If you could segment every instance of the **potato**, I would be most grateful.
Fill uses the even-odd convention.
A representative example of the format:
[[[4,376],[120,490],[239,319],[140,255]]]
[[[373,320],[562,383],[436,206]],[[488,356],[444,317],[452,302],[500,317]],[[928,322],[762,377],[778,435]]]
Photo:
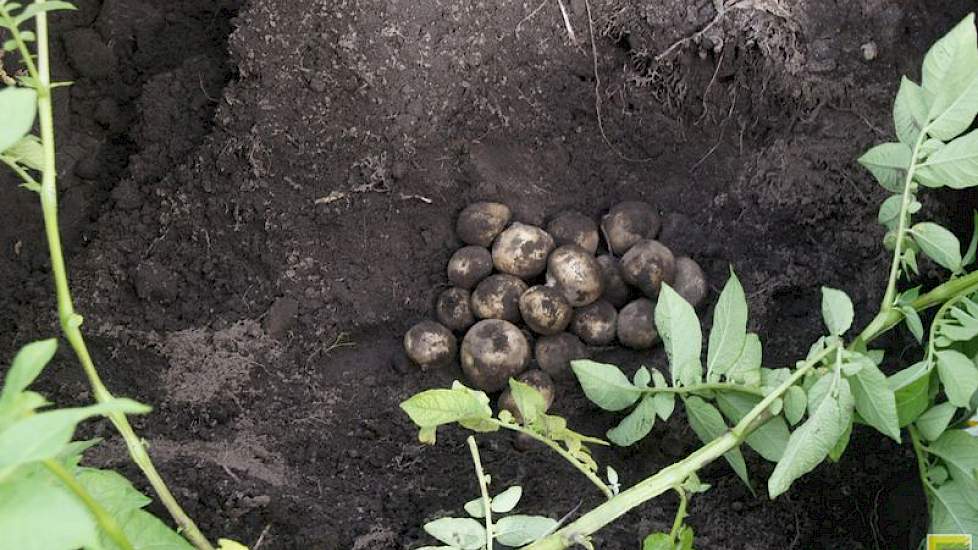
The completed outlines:
[[[579,337],[584,342],[590,345],[599,346],[607,345],[614,341],[616,333],[617,312],[611,304],[604,300],[599,300],[591,304],[576,309],[571,325],[571,331]]]
[[[671,285],[674,281],[675,271],[675,258],[670,250],[656,240],[642,240],[632,246],[622,259],[621,264],[622,276],[626,282],[638,288],[649,298],[657,298],[663,281]]]
[[[708,292],[707,280],[704,273],[700,266],[693,260],[687,257],[681,257],[676,260],[674,281],[672,285],[675,291],[695,308],[701,306]]]
[[[486,278],[476,286],[475,290],[471,294],[471,310],[478,319],[501,319],[515,323],[520,320],[520,312],[519,303],[520,297],[528,288],[525,282],[514,276],[506,274],[495,274]]]
[[[595,258],[601,270],[604,292],[601,297],[617,308],[623,307],[628,302],[631,295],[631,291],[622,277],[621,273],[620,262],[613,255],[607,254]]]
[[[519,375],[526,369],[530,359],[530,349],[526,338],[516,326],[504,320],[488,319],[477,322],[468,332],[463,339],[461,347],[461,366],[469,382],[477,389],[487,392],[496,392],[507,386],[509,378]]]
[[[454,331],[463,331],[475,323],[475,318],[471,308],[469,291],[461,288],[454,287],[445,290],[439,296],[435,306],[436,317],[441,324]]]
[[[470,290],[482,280],[491,274],[493,269],[491,253],[487,248],[479,246],[466,246],[456,251],[449,261],[447,269],[448,280],[457,287]]]
[[[517,380],[526,384],[532,387],[540,392],[544,398],[545,404],[544,412],[549,409],[553,403],[555,395],[555,386],[550,376],[542,370],[535,369],[526,372],[517,377]],[[499,411],[506,410],[510,412],[519,423],[523,424],[523,419],[509,386],[501,394],[497,402]]]
[[[655,239],[661,227],[661,218],[648,203],[637,201],[630,201],[620,203],[612,208],[602,219],[601,227],[610,251],[614,254],[621,255],[628,251],[634,244],[643,239]]]
[[[548,261],[547,278],[547,285],[559,290],[571,306],[578,307],[592,303],[602,295],[604,288],[600,267],[593,255],[576,245],[564,245],[553,251]]]
[[[544,286],[534,286],[521,295],[519,302],[519,308],[523,319],[532,330],[541,335],[552,335],[564,331],[570,322],[573,315],[573,310],[561,293],[555,289]]]
[[[589,350],[577,336],[566,332],[555,335],[542,337],[537,340],[535,347],[535,355],[538,366],[553,378],[565,378],[571,375],[570,361],[578,359],[584,359],[589,357]]]
[[[456,231],[460,239],[467,244],[485,247],[489,247],[497,236],[509,223],[512,217],[512,213],[509,207],[503,204],[494,202],[478,202],[470,205],[461,211],[457,220]]]
[[[410,328],[405,335],[403,341],[406,354],[411,361],[423,369],[434,368],[440,368],[450,365],[457,355],[457,342],[455,337],[449,329],[438,323],[431,321],[422,321]]]
[[[493,263],[497,270],[506,273],[525,279],[531,278],[540,274],[545,270],[548,257],[555,246],[553,238],[541,228],[516,222],[502,232],[493,244],[492,251]]]
[[[557,246],[568,244],[575,244],[592,254],[596,252],[599,242],[598,225],[589,217],[576,211],[566,211],[553,218],[548,225],[547,230],[553,237]]]
[[[654,313],[655,305],[652,301],[645,298],[640,298],[628,304],[619,311],[617,319],[617,339],[623,345],[633,349],[642,350],[651,348],[658,341],[659,336],[654,323]]]

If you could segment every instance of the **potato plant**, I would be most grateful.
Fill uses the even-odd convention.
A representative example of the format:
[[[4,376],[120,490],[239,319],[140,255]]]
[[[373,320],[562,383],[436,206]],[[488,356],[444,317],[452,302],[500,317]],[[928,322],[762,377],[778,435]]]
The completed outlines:
[[[586,396],[603,410],[628,412],[606,436],[614,445],[629,446],[647,435],[656,420],[667,421],[681,404],[691,427],[705,445],[689,456],[621,491],[616,478],[603,481],[584,443],[604,443],[569,431],[564,420],[541,412],[543,398],[531,388],[511,380],[511,390],[524,422],[518,424],[506,410],[494,419],[486,395],[457,384],[453,389],[424,391],[401,405],[421,429],[422,440],[433,444],[436,427],[453,422],[478,433],[508,429],[530,434],[561,454],[608,497],[608,501],[526,545],[527,550],[557,550],[579,545],[590,549],[589,536],[629,510],[667,491],[678,491],[681,503],[673,530],[646,537],[643,550],[692,549],[692,530],[684,524],[687,496],[708,488],[695,477],[701,468],[722,456],[738,476],[750,485],[743,444],[776,465],[766,485],[770,499],[786,493],[795,481],[827,460],[836,461],[845,453],[854,424],[866,425],[899,442],[910,440],[928,503],[931,533],[978,534],[978,439],[964,429],[978,406],[978,270],[974,270],[978,230],[964,250],[954,233],[932,221],[914,219],[922,211],[918,196],[929,189],[978,187],[978,130],[968,131],[978,113],[978,51],[974,15],[968,16],[930,49],[923,60],[921,85],[903,78],[892,110],[897,140],[873,147],[859,160],[892,195],[881,204],[878,220],[888,229],[883,243],[893,254],[880,311],[862,331],[853,331],[854,305],[844,291],[823,286],[821,304],[824,331],[801,359],[792,365],[764,366],[761,337],[747,331],[748,311],[744,290],[732,271],[714,309],[712,330],[705,341],[694,307],[656,272],[629,268],[626,252],[624,274],[656,300],[653,323],[668,355],[669,367],[641,368],[630,378],[617,366],[577,359],[571,366]],[[628,253],[657,256],[662,273],[674,268],[672,259],[642,241],[632,228],[658,221],[624,209],[603,221],[602,231],[613,236],[613,251],[633,247]],[[905,354],[888,358],[885,350],[871,347],[876,337],[904,325],[920,344],[916,363],[903,365]],[[928,291],[910,282],[924,258],[947,271],[947,280]],[[449,542],[447,548],[492,548],[492,530],[482,526],[484,542],[462,546]],[[937,309],[926,327],[921,312]],[[887,376],[881,367],[901,367]]]
[[[27,389],[55,353],[57,341],[49,340],[28,345],[15,357],[0,395],[0,546],[22,550],[171,548],[194,548],[209,550],[214,548],[176,501],[148,455],[145,445],[131,427],[126,415],[147,413],[150,408],[130,400],[114,397],[102,381],[89,352],[81,328],[84,319],[74,309],[58,227],[58,200],[52,96],[55,89],[71,85],[67,82],[51,82],[47,16],[49,12],[75,9],[69,2],[36,0],[27,4],[0,0],[0,31],[5,38],[3,51],[18,53],[23,68],[10,76],[0,66],[0,114],[0,160],[18,175],[26,189],[39,195],[49,250],[61,328],[89,380],[96,403],[84,408],[51,409],[43,396]],[[70,441],[77,424],[96,415],[108,418],[123,438],[133,461],[142,471],[178,527],[181,535],[141,508],[150,502],[118,473],[78,466],[83,451],[98,441]],[[221,538],[220,549],[239,550],[244,546]],[[37,121],[39,136],[30,134]],[[24,27],[33,21],[33,31]]]

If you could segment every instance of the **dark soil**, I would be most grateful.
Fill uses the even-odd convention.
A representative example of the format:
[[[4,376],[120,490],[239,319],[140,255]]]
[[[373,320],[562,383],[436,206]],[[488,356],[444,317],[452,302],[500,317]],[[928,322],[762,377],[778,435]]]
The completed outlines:
[[[460,371],[422,373],[406,364],[399,342],[407,327],[431,314],[449,256],[460,244],[453,232],[454,217],[466,203],[486,199],[508,202],[521,220],[538,224],[568,207],[595,217],[620,200],[647,199],[665,214],[664,242],[700,261],[711,280],[711,303],[731,264],[750,295],[753,328],[762,336],[768,366],[789,365],[819,333],[819,285],[843,288],[856,300],[859,324],[868,321],[881,295],[888,260],[874,216],[883,193],[852,160],[891,133],[890,106],[901,73],[916,76],[925,47],[974,6],[971,2],[763,0],[738,4],[697,40],[679,46],[660,63],[655,56],[715,18],[712,2],[613,0],[593,2],[603,124],[613,150],[599,133],[585,1],[568,0],[579,48],[571,43],[555,2],[527,2],[239,0],[81,0],[78,13],[56,16],[55,74],[77,84],[57,96],[62,213],[75,293],[97,361],[112,392],[155,404],[155,412],[135,422],[176,494],[206,532],[276,549],[395,549],[415,546],[424,521],[459,509],[477,490],[461,432],[442,429],[437,447],[422,447],[396,404],[418,390],[448,384]],[[693,501],[690,520],[700,549],[903,549],[916,545],[925,517],[910,450],[861,429],[840,464],[821,467],[775,503],[750,493],[721,462],[702,473],[714,489]],[[3,175],[0,207],[1,356],[56,330],[46,254],[34,198]],[[541,451],[518,453],[504,436],[482,438],[485,466],[499,484],[519,482],[527,489],[523,510],[561,516],[579,503],[590,508],[600,497],[558,458]],[[678,417],[632,449],[597,452],[628,484],[680,458],[698,443]],[[637,510],[596,536],[600,549],[635,549],[642,535],[670,524],[676,501],[666,496]],[[564,382],[555,408],[583,433],[601,434],[617,420],[587,404],[572,382]],[[40,386],[63,405],[89,399],[86,382],[66,349]],[[93,429],[108,441],[89,457],[141,479],[107,425]],[[614,351],[599,355],[633,370],[641,362],[662,366],[662,357]],[[758,489],[772,468],[754,455],[750,463]],[[896,334],[888,369],[907,364]],[[934,201],[926,206],[936,217],[959,213]],[[862,46],[873,42],[879,55],[867,62]]]

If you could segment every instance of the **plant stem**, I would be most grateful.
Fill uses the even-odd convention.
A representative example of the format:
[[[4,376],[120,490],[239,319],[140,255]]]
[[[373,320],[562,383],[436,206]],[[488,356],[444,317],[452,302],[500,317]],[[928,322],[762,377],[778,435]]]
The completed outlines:
[[[526,435],[546,445],[575,467],[579,471],[584,475],[596,486],[600,489],[607,499],[611,500],[614,496],[611,490],[598,476],[559,445],[547,438],[542,436],[531,430],[516,424],[505,423],[495,419],[488,419],[492,422],[502,428],[518,432]]]
[[[493,538],[491,511],[491,500],[488,493],[486,478],[482,465],[475,437],[470,435],[467,439],[467,441],[475,468],[483,503],[485,518],[486,542],[486,550],[492,550],[493,546],[492,542]]]
[[[904,247],[904,239],[909,219],[909,208],[912,194],[911,189],[920,147],[926,135],[927,128],[923,128],[920,132],[912,151],[911,160],[904,182],[900,212],[893,257],[886,289],[882,302],[880,310],[887,311],[893,308],[896,296],[896,286],[900,271],[901,259]]]
[[[674,544],[685,519],[688,500],[685,490],[681,487],[676,487],[675,489],[679,496],[680,502],[670,534],[670,541]]]
[[[102,531],[122,550],[135,550],[117,522],[88,492],[68,470],[60,463],[51,459],[43,460],[44,466],[53,474],[70,490],[80,499],[92,514]]]
[[[927,475],[926,464],[926,457],[918,430],[913,424],[909,424],[908,428],[916,458],[918,466],[918,471],[921,481],[925,488],[925,489],[931,486]]]
[[[113,397],[103,383],[95,367],[80,328],[83,319],[74,309],[61,242],[58,224],[58,199],[57,195],[55,145],[48,45],[48,33],[46,13],[42,11],[36,15],[37,61],[36,89],[38,96],[38,108],[40,132],[43,154],[43,164],[40,194],[44,223],[57,299],[60,324],[66,338],[75,352],[88,378],[96,400],[103,403]],[[160,499],[171,515],[186,538],[201,550],[214,550],[192,520],[182,509],[157,471],[140,439],[133,430],[124,414],[112,413],[108,416],[125,441],[131,457],[144,473]],[[46,0],[34,0],[38,4],[43,4]]]
[[[726,383],[703,383],[686,386],[679,386],[656,388],[652,387],[643,389],[643,392],[647,394],[664,393],[684,394],[697,393],[709,391],[732,391],[754,395],[762,397],[766,394],[759,388],[750,387],[738,384]]]

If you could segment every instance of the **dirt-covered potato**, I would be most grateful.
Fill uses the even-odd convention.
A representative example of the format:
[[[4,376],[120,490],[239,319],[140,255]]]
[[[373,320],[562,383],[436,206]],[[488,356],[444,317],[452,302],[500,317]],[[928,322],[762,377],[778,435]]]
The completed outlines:
[[[547,264],[547,258],[555,246],[553,237],[541,228],[516,222],[502,232],[493,244],[492,251],[493,263],[497,270],[506,273],[525,279],[533,278],[543,272]]]
[[[543,397],[546,405],[544,411],[545,412],[553,403],[555,395],[555,386],[550,376],[542,370],[534,369],[526,372],[517,377],[517,380],[526,384],[539,391]],[[523,419],[509,386],[500,395],[497,403],[499,411],[506,410],[510,412],[518,422],[522,423]]]
[[[655,305],[650,299],[640,298],[628,304],[619,311],[617,319],[617,337],[619,342],[626,347],[641,350],[650,348],[658,341],[659,336],[654,323],[654,311]]]
[[[520,297],[528,288],[527,284],[515,276],[506,274],[494,274],[481,281],[471,293],[471,310],[478,319],[501,319],[515,323],[520,320],[520,312],[519,303]]]
[[[537,340],[534,351],[537,364],[544,371],[554,378],[566,378],[571,375],[570,360],[583,359],[590,357],[589,351],[583,342],[576,335],[566,332],[557,335],[541,337]]]
[[[570,322],[573,315],[573,310],[564,297],[562,293],[553,288],[544,286],[534,286],[521,295],[519,302],[519,308],[523,319],[532,330],[541,335],[552,335],[564,331]]]
[[[464,331],[476,322],[471,308],[469,291],[461,288],[454,287],[444,290],[439,296],[436,303],[436,317],[441,324],[454,331]]]
[[[657,241],[651,240],[641,240],[630,248],[621,261],[622,276],[626,282],[638,288],[649,298],[657,298],[663,282],[673,285],[675,273],[675,259],[672,252],[666,247]]]
[[[614,341],[616,333],[617,317],[617,312],[611,304],[604,300],[599,300],[591,304],[576,309],[571,325],[571,331],[579,337],[584,342],[590,345],[599,346],[607,345]]]
[[[708,292],[707,280],[704,273],[700,266],[693,260],[687,257],[681,257],[676,260],[674,281],[672,285],[675,291],[695,308],[701,306]]]
[[[604,286],[600,267],[593,255],[576,245],[564,245],[554,250],[547,263],[547,285],[559,290],[571,306],[578,307],[590,304],[599,298],[604,290]]]
[[[620,263],[617,258],[609,254],[595,258],[601,270],[604,292],[601,298],[606,300],[618,309],[627,304],[631,295],[631,291],[622,277],[621,272]]]
[[[461,211],[457,220],[456,231],[460,239],[467,244],[485,247],[489,247],[497,236],[509,223],[512,217],[512,213],[509,207],[503,204],[494,202],[478,202],[470,205]]]
[[[655,239],[661,227],[661,219],[657,212],[647,203],[639,201],[626,201],[612,207],[608,214],[602,218],[601,228],[607,242],[610,251],[614,254],[621,255],[628,251],[637,242],[644,239]]]
[[[519,375],[525,370],[530,359],[530,347],[524,334],[514,325],[506,321],[495,319],[488,319],[477,322],[468,332],[463,339],[461,347],[461,366],[467,378],[474,388],[487,392],[499,391],[507,386],[509,378]]]
[[[491,274],[493,266],[491,253],[487,248],[479,246],[466,246],[456,251],[449,260],[447,270],[448,280],[457,287],[470,290],[482,280]]]
[[[553,218],[547,226],[547,230],[553,237],[557,246],[568,244],[575,244],[592,254],[596,252],[599,242],[598,226],[593,219],[577,211],[566,211]]]
[[[405,335],[403,341],[406,354],[413,363],[424,369],[445,367],[452,363],[457,353],[457,342],[455,337],[449,329],[438,323],[431,321],[422,321],[410,328]]]

